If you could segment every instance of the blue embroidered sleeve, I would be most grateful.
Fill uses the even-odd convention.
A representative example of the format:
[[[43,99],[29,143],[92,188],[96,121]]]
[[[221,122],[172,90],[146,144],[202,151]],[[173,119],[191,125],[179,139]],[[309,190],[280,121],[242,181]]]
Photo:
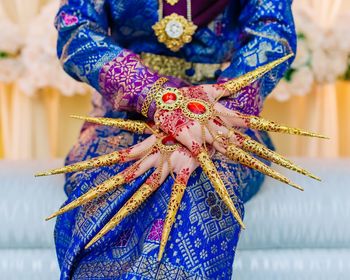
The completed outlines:
[[[55,20],[55,25],[58,32],[57,53],[65,71],[74,78],[80,81],[86,82],[99,91],[98,75],[100,70],[103,65],[117,56],[123,50],[119,46],[115,44],[110,36],[108,36],[108,24],[105,6],[105,1],[77,0],[63,0]]]
[[[239,18],[239,27],[240,31],[238,48],[233,57],[230,65],[221,75],[219,79],[232,78],[236,77],[253,70],[257,67],[265,64],[292,52],[296,53],[296,33],[291,8],[292,0],[241,0],[242,8]],[[283,76],[286,71],[293,60],[293,57],[289,61],[281,65],[258,81],[260,94],[264,98],[271,92],[277,83]]]

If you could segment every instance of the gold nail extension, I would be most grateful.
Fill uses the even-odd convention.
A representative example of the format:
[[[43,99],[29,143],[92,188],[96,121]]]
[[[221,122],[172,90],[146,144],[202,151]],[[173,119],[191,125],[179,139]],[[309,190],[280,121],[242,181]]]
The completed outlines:
[[[93,123],[98,124],[109,126],[113,126],[129,131],[141,134],[146,132],[145,131],[149,128],[148,126],[145,122],[136,120],[129,120],[121,119],[93,117],[80,116],[76,115],[71,115],[72,118],[83,120]]]
[[[169,202],[166,216],[163,227],[162,235],[158,256],[158,261],[161,261],[164,252],[168,239],[170,232],[174,222],[182,199],[186,188],[186,185],[183,184],[175,181],[174,185],[173,185],[171,194]]]
[[[272,132],[277,132],[281,133],[297,135],[314,137],[319,138],[325,139],[329,139],[328,137],[315,133],[302,130],[297,128],[293,128],[282,125],[280,125],[272,121],[271,121],[261,118],[254,116],[248,116],[242,115],[240,116],[248,121],[248,127],[253,128],[251,129],[262,130]]]
[[[103,166],[107,166],[112,165],[116,163],[120,160],[120,152],[116,151],[109,154],[100,156],[87,160],[83,161],[60,168],[54,169],[48,171],[35,174],[35,177],[46,176],[64,173],[68,173],[91,169]]]
[[[233,94],[236,93],[243,88],[249,85],[253,82],[255,81],[271,70],[287,60],[295,54],[290,54],[283,57],[265,65],[261,66],[254,70],[234,79],[228,81],[223,84],[224,88],[228,89],[227,90]]]
[[[73,209],[86,203],[100,196],[101,196],[111,190],[124,184],[125,183],[125,179],[123,175],[119,174],[105,181],[99,185],[91,189],[87,192],[73,201],[66,205],[56,212],[51,215],[47,218],[46,217],[46,221]]]
[[[232,213],[235,218],[244,230],[245,229],[245,225],[244,225],[239,213],[236,208],[223,182],[219,175],[217,170],[214,164],[211,160],[208,154],[205,150],[203,150],[198,154],[197,159],[202,168],[204,173],[206,174],[214,188],[222,200]]]
[[[303,190],[303,188],[297,185],[291,181],[286,177],[280,174],[265,164],[261,162],[252,156],[248,153],[242,150],[234,145],[229,145],[227,149],[226,156],[230,159],[232,160],[259,171],[260,172],[273,178],[287,184],[300,190]]]
[[[316,180],[321,181],[321,179],[308,171],[298,166],[291,161],[279,154],[269,149],[260,143],[246,136],[242,143],[242,149],[245,151],[253,153],[257,155],[262,158],[280,165],[286,168],[299,173],[307,176]]]
[[[86,250],[106,234],[120,223],[120,221],[133,212],[156,190],[153,187],[148,184],[143,184],[133,195],[112,218],[93,238],[85,247]]]

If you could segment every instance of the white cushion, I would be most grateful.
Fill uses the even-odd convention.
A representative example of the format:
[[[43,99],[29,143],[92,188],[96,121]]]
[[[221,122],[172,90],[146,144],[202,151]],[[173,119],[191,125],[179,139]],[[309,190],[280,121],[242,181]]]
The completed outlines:
[[[0,219],[1,223],[0,240],[0,249],[5,248],[54,248],[53,231],[54,221],[44,222],[46,217],[61,206],[66,198],[63,191],[64,177],[61,175],[46,177],[34,178],[34,173],[53,168],[62,166],[63,160],[33,161],[12,161],[4,160],[0,162]]]
[[[234,264],[233,277],[234,280],[320,280],[346,280],[350,279],[350,249],[305,249],[266,249],[264,250],[238,250]]]
[[[288,248],[350,248],[350,205],[349,201],[350,193],[350,159],[344,159],[324,160],[320,159],[293,159],[299,164],[322,178],[322,182],[315,181],[297,173],[286,171],[286,169],[274,167],[297,183],[304,187],[304,193],[270,178],[267,178],[258,194],[245,204],[246,215],[244,220],[247,228],[241,234],[239,249]]]
[[[26,249],[2,249],[0,252],[0,279],[13,280],[55,280],[59,279],[59,270],[55,253],[54,249],[40,249],[42,250]]]

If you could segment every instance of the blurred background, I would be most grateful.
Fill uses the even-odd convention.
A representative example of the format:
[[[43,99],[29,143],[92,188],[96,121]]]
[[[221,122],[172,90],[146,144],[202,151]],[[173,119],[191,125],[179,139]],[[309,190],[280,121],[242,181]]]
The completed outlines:
[[[77,137],[81,125],[79,121],[69,119],[70,114],[87,114],[90,109],[90,88],[71,79],[63,72],[55,55],[56,32],[53,26],[53,19],[58,7],[58,0],[0,0],[0,158],[13,159],[31,159],[54,158],[65,156]],[[292,68],[268,99],[262,115],[278,122],[322,133],[331,137],[331,141],[277,135],[273,135],[274,141],[279,151],[285,155],[315,157],[343,157],[350,156],[350,105],[350,33],[348,29],[350,21],[350,0],[294,0],[294,11],[299,40],[297,56]]]

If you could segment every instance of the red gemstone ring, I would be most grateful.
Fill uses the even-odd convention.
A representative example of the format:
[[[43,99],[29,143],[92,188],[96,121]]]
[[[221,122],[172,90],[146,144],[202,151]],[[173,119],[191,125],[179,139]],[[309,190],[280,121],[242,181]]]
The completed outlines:
[[[179,108],[181,104],[184,100],[184,98],[181,92],[177,88],[173,88],[169,87],[157,93],[155,97],[156,103],[158,108],[165,110],[173,110]]]
[[[212,105],[200,99],[189,99],[184,102],[183,102],[181,107],[183,112],[188,118],[200,121],[201,123],[206,122],[211,118],[213,117],[213,111],[214,113],[213,107]]]

